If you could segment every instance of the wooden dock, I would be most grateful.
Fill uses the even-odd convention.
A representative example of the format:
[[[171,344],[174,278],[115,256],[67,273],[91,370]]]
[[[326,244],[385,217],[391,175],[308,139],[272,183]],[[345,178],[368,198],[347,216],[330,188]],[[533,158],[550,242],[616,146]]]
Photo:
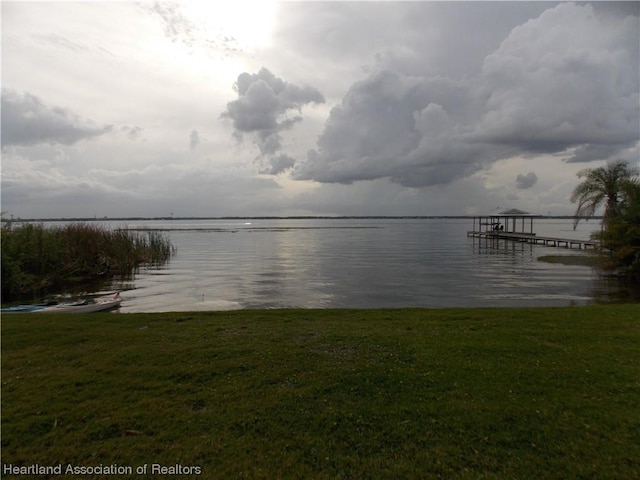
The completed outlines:
[[[467,237],[491,239],[502,239],[517,242],[528,243],[536,245],[542,245],[552,247],[575,248],[582,249],[595,248],[600,244],[596,241],[571,239],[552,237],[539,236],[534,233],[518,233],[490,231],[467,231]]]

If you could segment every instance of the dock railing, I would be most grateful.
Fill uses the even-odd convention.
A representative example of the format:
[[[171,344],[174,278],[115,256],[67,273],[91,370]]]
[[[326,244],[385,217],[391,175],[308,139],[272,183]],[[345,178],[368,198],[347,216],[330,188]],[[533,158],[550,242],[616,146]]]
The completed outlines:
[[[491,230],[489,231],[475,231],[467,231],[467,237],[494,239],[502,239],[539,245],[554,247],[574,248],[583,249],[596,248],[600,245],[598,241],[590,240],[586,240],[570,239],[555,237],[539,236],[534,233],[523,233],[503,232]]]

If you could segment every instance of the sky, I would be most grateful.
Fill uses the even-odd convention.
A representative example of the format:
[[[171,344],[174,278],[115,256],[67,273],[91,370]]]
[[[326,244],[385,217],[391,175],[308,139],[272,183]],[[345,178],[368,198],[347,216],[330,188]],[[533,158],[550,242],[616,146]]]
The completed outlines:
[[[16,218],[352,215],[475,215],[516,208],[538,214],[569,215],[576,210],[569,200],[579,171],[619,159],[640,163],[640,2],[322,2],[246,0],[35,2],[2,0],[1,209]]]

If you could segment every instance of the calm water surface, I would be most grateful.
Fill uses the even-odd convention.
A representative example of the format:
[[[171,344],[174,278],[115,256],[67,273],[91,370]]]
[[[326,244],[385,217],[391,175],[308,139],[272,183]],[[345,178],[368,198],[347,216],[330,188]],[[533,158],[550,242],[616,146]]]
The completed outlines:
[[[605,282],[589,267],[556,265],[538,261],[538,257],[551,254],[586,255],[584,251],[536,246],[505,241],[496,242],[469,238],[465,233],[473,227],[470,219],[254,219],[248,220],[202,220],[142,221],[126,223],[127,228],[153,228],[165,231],[178,250],[169,264],[161,268],[142,270],[125,292],[121,312],[144,312],[296,307],[309,308],[326,308],[537,306],[563,306],[607,301],[621,293],[619,285]],[[574,232],[571,220],[537,219],[533,229],[540,235],[587,239],[591,231],[598,228],[597,222],[583,223]]]

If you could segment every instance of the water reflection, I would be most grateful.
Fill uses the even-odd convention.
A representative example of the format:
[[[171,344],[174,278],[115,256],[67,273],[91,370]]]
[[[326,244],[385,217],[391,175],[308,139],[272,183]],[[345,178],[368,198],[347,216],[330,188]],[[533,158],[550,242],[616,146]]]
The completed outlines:
[[[621,295],[632,299],[627,290],[609,280],[604,281],[589,267],[558,265],[539,262],[538,257],[559,251],[566,255],[566,250],[503,240],[468,238],[469,220],[460,219],[347,219],[252,220],[230,221],[150,222],[133,228],[164,228],[179,251],[165,268],[141,272],[135,280],[135,289],[128,291],[121,311],[216,310],[243,308],[318,307],[355,308],[400,307],[559,306],[607,301]],[[571,227],[571,220],[544,223],[545,234],[554,234],[554,227],[560,231]],[[574,256],[585,252],[573,251]]]

